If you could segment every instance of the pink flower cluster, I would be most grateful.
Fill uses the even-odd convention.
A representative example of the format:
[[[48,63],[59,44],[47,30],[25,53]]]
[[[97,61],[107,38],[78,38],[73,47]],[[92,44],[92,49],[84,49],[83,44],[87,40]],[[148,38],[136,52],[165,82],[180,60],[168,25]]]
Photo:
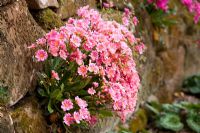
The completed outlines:
[[[83,78],[94,77],[92,76],[99,77],[99,82],[93,82],[92,87],[87,88],[86,90],[91,97],[96,97],[103,99],[95,102],[99,104],[104,104],[111,103],[113,109],[120,117],[124,122],[127,115],[134,112],[136,102],[138,89],[140,85],[140,80],[132,53],[135,52],[142,54],[144,49],[144,45],[136,47],[134,46],[138,44],[138,40],[127,27],[129,23],[126,19],[130,19],[130,10],[126,9],[123,18],[124,25],[120,24],[115,21],[107,21],[103,20],[99,12],[86,6],[79,9],[77,13],[80,19],[72,19],[71,17],[65,25],[58,29],[52,30],[43,38],[39,39],[34,46],[32,44],[31,48],[43,47],[34,54],[38,62],[45,61],[49,57],[59,58],[68,62],[75,62],[77,65],[77,76],[81,76]],[[80,121],[86,121],[90,123],[95,123],[96,117],[90,115],[89,101],[82,99],[77,96],[75,97],[71,97],[63,101],[61,107],[63,111],[67,111],[64,117],[64,123],[69,126],[74,123],[80,123]],[[58,79],[58,83],[62,78],[62,74],[58,75],[59,74],[52,70],[52,78]],[[132,21],[135,25],[139,22],[135,16]],[[74,105],[78,105],[79,111],[75,110]],[[74,101],[70,100],[74,98]]]
[[[112,8],[114,5],[112,1],[108,1],[110,2],[104,2],[103,5],[104,8]]]
[[[136,16],[134,16],[130,9],[126,8],[125,7],[124,12],[122,17],[122,21],[123,25],[127,26],[127,27],[132,25],[137,26],[137,25],[139,22]]]
[[[199,21],[200,19],[200,2],[199,2],[196,0],[181,0],[182,4],[186,6],[189,11],[194,14],[194,21],[196,25]]]
[[[200,2],[197,1],[199,0],[181,0],[181,3],[186,6],[189,11],[194,14],[194,21],[196,25],[199,21],[200,19]],[[148,0],[146,1],[150,4],[155,4],[156,8],[160,9],[164,11],[167,11],[168,10],[168,6],[169,0]]]
[[[167,11],[168,10],[168,6],[169,0],[148,0],[146,1],[150,4],[155,3],[156,7],[156,8],[160,9],[164,11]]]
[[[135,46],[135,50],[140,54],[144,54],[143,53],[146,48],[147,47],[143,44],[145,43],[141,43],[141,44]]]
[[[91,120],[92,122],[95,117],[96,116],[91,117],[90,113],[87,108],[88,105],[86,101],[82,99],[77,96],[76,95],[75,100],[76,104],[78,105],[80,109],[77,111],[72,112],[74,113],[66,113],[63,119],[65,124],[69,126],[72,124],[76,122],[77,124],[81,123],[79,122],[83,120],[90,122]],[[63,110],[64,111],[68,111],[73,109],[74,108],[73,105],[74,105],[72,101],[69,99],[65,99],[62,103],[61,107]]]

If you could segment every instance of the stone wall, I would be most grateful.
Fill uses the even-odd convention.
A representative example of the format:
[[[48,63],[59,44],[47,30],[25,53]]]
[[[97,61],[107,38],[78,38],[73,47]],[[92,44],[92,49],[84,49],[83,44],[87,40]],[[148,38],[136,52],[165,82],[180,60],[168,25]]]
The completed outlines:
[[[141,94],[142,99],[146,100],[149,95],[155,95],[162,102],[171,102],[173,98],[174,91],[177,91],[181,89],[182,81],[187,77],[196,74],[200,74],[200,60],[197,58],[200,56],[199,47],[197,44],[196,40],[199,40],[200,28],[199,26],[194,24],[192,17],[187,11],[181,12],[181,8],[180,6],[177,12],[176,19],[178,20],[178,24],[169,27],[164,29],[160,29],[155,27],[151,24],[151,18],[149,17],[147,12],[141,11],[136,12],[137,16],[142,20],[140,24],[140,29],[142,26],[142,35],[148,48],[145,54],[147,59],[142,68],[140,68],[143,83],[142,87]]]
[[[0,84],[0,133],[13,133],[14,131],[18,133],[43,133],[47,132],[47,125],[45,119],[42,114],[41,109],[34,95],[33,91],[35,87],[36,80],[34,79],[36,71],[41,67],[33,64],[30,51],[27,48],[27,46],[45,33],[44,30],[47,31],[53,28],[63,25],[65,20],[71,16],[74,16],[77,8],[84,5],[88,4],[95,8],[96,8],[97,4],[95,0],[48,0],[44,2],[43,0],[27,0],[28,6],[24,0],[17,1],[13,0],[4,0],[0,2]],[[149,96],[153,95],[159,98],[163,102],[168,102],[172,101],[174,91],[180,89],[182,81],[184,78],[193,74],[200,73],[200,61],[198,58],[200,55],[199,49],[193,40],[199,39],[200,29],[198,26],[194,26],[190,17],[178,14],[180,20],[179,24],[170,27],[166,29],[155,28],[151,23],[151,19],[146,11],[136,10],[136,14],[141,20],[137,30],[141,32],[141,34],[148,49],[145,53],[145,61],[142,61],[142,65],[138,67],[142,82],[142,86],[140,90],[139,104],[147,100]],[[94,128],[86,132],[101,132],[103,133],[109,129],[108,125],[113,126],[112,122],[116,120],[115,118],[103,121]],[[121,9],[127,5],[123,2],[116,5]],[[118,19],[116,13],[112,17]],[[137,10],[137,5],[131,5],[136,8]],[[30,10],[32,14],[28,11]]]

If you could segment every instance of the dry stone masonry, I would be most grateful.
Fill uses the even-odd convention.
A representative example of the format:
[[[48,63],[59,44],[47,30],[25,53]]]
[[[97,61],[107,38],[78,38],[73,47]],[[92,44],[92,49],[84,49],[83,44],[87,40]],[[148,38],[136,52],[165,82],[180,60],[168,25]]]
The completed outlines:
[[[58,16],[59,16],[63,19],[66,19],[70,17],[75,15],[78,8],[84,6],[89,5],[89,6],[94,8],[96,5],[96,0],[61,0],[59,1],[60,5],[56,12],[57,12]]]
[[[13,105],[23,97],[28,91],[28,90],[32,88],[34,83],[34,75],[36,71],[34,68],[34,64],[32,63],[31,54],[27,47],[32,42],[43,34],[43,30],[39,27],[32,17],[29,12],[25,1],[21,0],[0,8],[0,86],[1,90],[5,93],[4,97],[0,103],[4,103],[6,105]]]
[[[30,51],[26,47],[45,33],[43,29],[47,31],[54,27],[58,27],[64,24],[63,20],[75,15],[77,9],[82,6],[87,5],[96,8],[97,5],[96,0],[17,0],[0,0],[0,133],[11,133],[15,132],[20,133],[44,133],[48,132],[46,122],[36,98],[33,96],[25,96],[27,93],[32,92],[35,88],[36,83],[35,76],[40,67],[33,63]],[[146,100],[151,94],[155,95],[163,102],[170,101],[172,98],[174,90],[179,89],[181,84],[182,79],[196,73],[200,73],[200,60],[197,59],[200,55],[199,49],[192,40],[196,40],[200,35],[199,29],[192,25],[190,21],[184,21],[186,16],[181,16],[182,18],[180,24],[173,26],[167,30],[159,30],[154,28],[151,24],[151,20],[146,12],[136,12],[137,16],[141,17],[142,36],[148,49],[145,54],[146,58],[144,65],[139,68],[140,74],[142,81],[142,89],[140,89],[140,94],[139,103]],[[92,133],[103,133],[110,130],[118,121],[114,118],[113,118],[100,121],[95,128],[85,131],[77,129],[77,132]],[[39,15],[39,20],[35,21],[29,11],[29,8],[34,17]],[[118,6],[119,8],[123,8],[125,2],[121,2]],[[116,14],[112,15],[118,19]],[[159,42],[162,37],[162,44]],[[133,6],[137,8],[138,4]],[[191,29],[197,29],[195,30],[191,31]]]

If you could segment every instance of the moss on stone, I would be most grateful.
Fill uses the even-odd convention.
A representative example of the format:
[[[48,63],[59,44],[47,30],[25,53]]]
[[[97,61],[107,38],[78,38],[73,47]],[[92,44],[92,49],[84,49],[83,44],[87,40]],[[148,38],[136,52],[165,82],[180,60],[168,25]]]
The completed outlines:
[[[147,116],[146,111],[144,109],[140,109],[135,113],[134,117],[130,123],[130,128],[133,133],[135,133],[139,131],[142,131],[144,128],[145,130],[145,128],[147,124],[148,119]]]
[[[9,94],[7,85],[6,87],[0,85],[0,105],[6,105],[4,104],[8,103],[9,99]]]
[[[64,25],[64,23],[58,15],[50,9],[48,8],[37,12],[33,12],[33,16],[38,24],[46,31],[48,31],[55,28],[62,27],[60,26]]]
[[[17,106],[20,106],[11,111],[11,113],[10,113],[14,123],[15,130],[18,132],[33,133],[37,133],[41,132],[45,133],[46,131],[46,127],[44,117],[43,119],[42,114],[39,109],[36,100],[33,99],[33,97],[31,97],[23,103]]]
[[[100,13],[102,14],[102,15],[104,19],[110,20],[114,20],[119,23],[122,23],[122,14],[124,13],[118,10],[111,9],[107,10],[103,9],[103,11],[102,9]]]
[[[26,113],[22,113],[24,112],[20,109],[19,110],[15,110],[17,111],[12,114],[12,118],[16,119],[20,119],[20,120],[16,122],[16,125],[18,126],[14,127],[18,129],[15,130],[20,130],[18,128],[21,127],[19,128],[23,129],[24,132],[27,132],[32,133],[31,129],[31,125],[35,122],[34,119],[29,118],[27,114]]]

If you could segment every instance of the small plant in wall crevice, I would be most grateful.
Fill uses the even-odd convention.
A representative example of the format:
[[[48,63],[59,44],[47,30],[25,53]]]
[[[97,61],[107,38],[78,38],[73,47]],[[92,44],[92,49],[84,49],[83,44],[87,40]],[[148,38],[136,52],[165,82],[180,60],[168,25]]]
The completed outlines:
[[[35,51],[34,60],[38,63],[42,63],[44,66],[44,70],[39,75],[39,87],[38,92],[43,99],[43,104],[49,115],[55,114],[59,119],[59,123],[63,122],[65,127],[71,126],[86,127],[89,125],[95,125],[98,119],[116,114],[120,117],[122,121],[125,121],[127,116],[134,111],[137,99],[137,95],[140,84],[140,79],[136,68],[136,64],[133,55],[136,54],[142,54],[145,48],[145,47],[140,38],[136,38],[131,30],[131,26],[135,25],[136,18],[129,9],[125,9],[123,16],[122,24],[120,24],[115,21],[107,21],[103,19],[97,10],[91,9],[87,6],[79,9],[77,12],[79,18],[76,19],[70,18],[66,24],[58,29],[53,29],[43,37],[39,39],[28,48]]]

